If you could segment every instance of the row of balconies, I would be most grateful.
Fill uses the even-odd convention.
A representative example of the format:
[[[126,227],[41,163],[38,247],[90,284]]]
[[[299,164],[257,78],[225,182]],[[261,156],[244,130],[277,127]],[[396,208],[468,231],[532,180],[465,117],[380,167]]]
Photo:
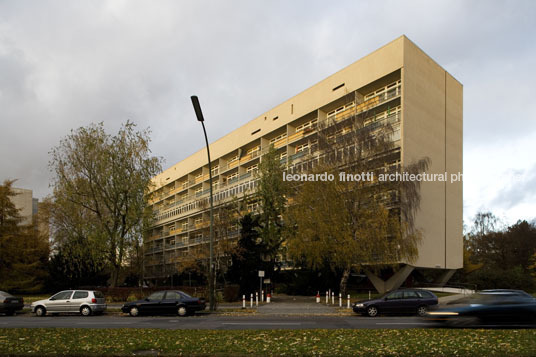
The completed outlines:
[[[340,121],[354,115],[364,112],[400,95],[400,84],[371,98],[356,106],[352,106],[342,111],[327,117],[326,120],[333,119]],[[316,132],[318,124],[299,131],[287,137],[281,139],[273,143],[275,148],[279,148],[292,143]],[[179,187],[173,189],[165,193],[156,196],[148,202],[154,203],[186,189],[192,186],[205,181],[209,179],[209,175],[206,174],[193,180],[185,182]],[[254,151],[246,155],[238,160],[231,162],[220,168],[218,174],[220,174],[228,170],[248,162],[267,152],[268,149]],[[210,192],[210,188],[186,197],[164,207],[159,210],[168,209],[190,200],[204,196]],[[226,182],[222,188],[226,187],[250,176],[252,173],[247,173]],[[300,152],[290,156],[290,162],[304,156],[306,152]],[[280,161],[284,162],[285,158]]]

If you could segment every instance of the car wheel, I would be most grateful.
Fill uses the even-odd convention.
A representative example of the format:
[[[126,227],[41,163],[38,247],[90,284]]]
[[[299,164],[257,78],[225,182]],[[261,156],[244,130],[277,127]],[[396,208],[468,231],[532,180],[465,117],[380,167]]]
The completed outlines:
[[[139,310],[138,308],[134,306],[135,307],[131,307],[129,311],[129,315],[133,317],[135,317],[139,315]]]
[[[188,312],[186,308],[187,307],[181,306],[179,308],[178,306],[177,312],[179,316],[186,316]]]
[[[426,315],[428,311],[428,307],[425,305],[421,305],[423,306],[419,306],[417,310],[417,314],[422,317],[426,316]]]
[[[90,316],[92,312],[90,307],[88,306],[83,306],[82,308],[81,306],[80,312],[82,316]]]
[[[40,306],[36,308],[35,311],[36,316],[40,316],[39,317],[47,315],[46,314],[46,309],[43,307]]]
[[[367,315],[370,317],[374,317],[378,315],[378,309],[374,306],[369,306],[367,309]]]

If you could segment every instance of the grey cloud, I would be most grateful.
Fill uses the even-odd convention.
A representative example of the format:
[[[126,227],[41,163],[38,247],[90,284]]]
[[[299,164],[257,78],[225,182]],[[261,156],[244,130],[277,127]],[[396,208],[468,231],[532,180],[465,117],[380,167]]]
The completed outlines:
[[[207,121],[208,138],[212,141],[404,33],[465,85],[465,147],[493,145],[492,138],[508,143],[536,130],[536,122],[526,104],[535,95],[532,83],[535,53],[531,36],[536,29],[531,17],[536,7],[532,1],[507,2],[467,1],[359,1],[344,1],[331,4],[319,1],[227,1],[158,1],[103,1],[99,2],[43,1],[36,2],[9,0],[0,2],[0,135],[0,178],[19,177],[18,185],[33,189],[39,198],[49,193],[48,152],[70,129],[103,120],[108,130],[115,130],[129,118],[142,128],[151,127],[153,153],[166,159],[166,166],[170,166],[203,147],[202,133],[194,116],[189,97],[193,94],[199,95]]]

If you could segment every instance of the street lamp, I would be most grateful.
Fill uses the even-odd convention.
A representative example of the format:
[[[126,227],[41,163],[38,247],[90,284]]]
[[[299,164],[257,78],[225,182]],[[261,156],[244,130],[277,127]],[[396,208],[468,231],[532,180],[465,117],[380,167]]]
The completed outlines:
[[[214,277],[213,254],[213,227],[214,223],[213,212],[213,196],[212,173],[209,145],[206,130],[204,124],[204,119],[198,98],[197,96],[191,96],[192,103],[197,117],[197,120],[201,122],[203,129],[205,139],[208,158],[209,174],[210,196],[210,223],[209,248],[210,252],[209,257],[209,307],[210,311],[214,311],[215,306],[214,291]]]

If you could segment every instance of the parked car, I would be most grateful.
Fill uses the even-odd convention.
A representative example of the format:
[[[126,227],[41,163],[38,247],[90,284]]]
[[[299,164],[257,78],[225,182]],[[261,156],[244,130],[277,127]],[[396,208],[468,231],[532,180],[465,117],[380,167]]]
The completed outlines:
[[[143,314],[176,314],[180,316],[185,316],[196,312],[205,310],[206,304],[204,299],[196,298],[192,297],[184,292],[175,290],[168,290],[155,292],[146,298],[141,300],[126,303],[122,307],[122,311],[134,317]]]
[[[44,316],[48,313],[54,314],[63,313],[79,313],[84,316],[103,313],[107,307],[103,293],[99,291],[87,290],[66,290],[58,293],[47,299],[36,301],[31,304],[31,311],[35,313],[38,316]]]
[[[432,322],[454,327],[459,326],[492,325],[513,325],[536,324],[536,299],[529,295],[519,294],[519,291],[496,291],[492,293],[488,291],[478,293],[473,295],[467,299],[463,299],[464,304],[454,304],[438,310],[427,313],[427,320]]]
[[[7,315],[14,315],[18,311],[22,310],[24,305],[23,297],[16,297],[4,291],[0,291],[0,313],[4,313]]]
[[[438,304],[438,299],[436,295],[429,291],[420,289],[400,289],[388,293],[379,298],[366,301],[358,302],[353,305],[353,311],[359,314],[367,315],[371,317],[375,317],[379,314],[414,314],[416,313],[421,316],[425,316],[430,307]]]

